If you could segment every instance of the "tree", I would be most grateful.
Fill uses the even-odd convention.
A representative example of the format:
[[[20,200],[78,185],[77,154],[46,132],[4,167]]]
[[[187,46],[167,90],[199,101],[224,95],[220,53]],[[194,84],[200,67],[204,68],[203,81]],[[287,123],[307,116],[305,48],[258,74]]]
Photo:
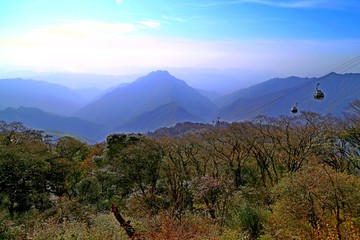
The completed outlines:
[[[203,136],[203,142],[202,146],[216,158],[222,160],[227,167],[224,173],[226,175],[230,174],[232,177],[231,181],[234,183],[234,187],[238,188],[244,184],[243,173],[243,166],[245,162],[249,157],[250,153],[250,148],[247,146],[246,141],[241,134],[242,124],[233,123],[226,128],[218,128],[211,131],[206,132]]]
[[[334,226],[332,230],[339,239],[345,238],[350,234],[347,228],[347,223],[359,218],[360,207],[358,203],[360,202],[360,194],[358,190],[360,187],[360,179],[355,176],[333,170],[329,166],[317,164],[313,162],[294,174],[292,174],[285,178],[275,187],[273,192],[276,201],[271,218],[272,228],[275,237],[286,239],[293,236],[297,236],[303,238],[315,237],[314,235],[328,225]]]
[[[239,129],[239,133],[245,141],[247,148],[248,148],[260,171],[260,174],[263,186],[271,185],[278,181],[278,177],[277,168],[275,160],[276,152],[277,151],[276,146],[274,143],[273,135],[273,127],[271,123],[272,119],[265,116],[259,116],[252,122],[246,122],[242,123]]]
[[[160,171],[164,153],[161,146],[150,138],[142,135],[122,134],[117,135],[113,134],[107,138],[106,159],[106,163],[103,168],[110,168],[112,172],[118,175],[120,195],[124,197],[131,194],[133,198],[139,199],[140,198],[147,208],[155,212],[160,208],[161,203],[157,203],[158,181],[160,178]]]
[[[225,179],[221,178],[215,178],[211,176],[204,176],[202,177],[194,178],[192,183],[194,192],[195,200],[200,203],[205,204],[206,208],[206,212],[210,215],[213,220],[219,220],[222,225],[227,208],[228,204],[232,191],[232,189],[230,185]]]
[[[162,166],[162,178],[166,186],[166,191],[162,194],[164,198],[168,199],[169,205],[169,209],[172,215],[180,219],[185,211],[193,208],[193,195],[190,188],[190,184],[192,177],[192,167],[188,158],[186,158],[182,150],[182,139],[176,139],[164,137],[156,140],[161,144],[164,152],[164,160]]]
[[[19,123],[10,123],[0,122],[0,137],[3,141],[0,141],[0,186],[1,204],[7,208],[12,217],[15,213],[20,213],[28,211],[33,206],[40,210],[43,210],[50,206],[49,195],[47,189],[48,187],[46,178],[49,167],[45,159],[52,155],[48,145],[42,140],[42,132],[28,129]]]
[[[346,157],[347,160],[354,170],[352,172],[358,175],[360,174],[360,100],[356,100],[350,104],[347,109],[345,113],[345,119],[343,123],[344,129],[345,130],[341,135],[341,139],[344,143],[341,149]]]
[[[55,152],[56,156],[48,159],[47,160],[50,166],[50,170],[47,178],[49,181],[50,191],[59,196],[61,196],[66,193],[68,197],[71,198],[77,195],[76,185],[87,175],[87,169],[82,168],[83,164],[87,157],[90,152],[90,147],[85,143],[75,138],[68,136],[66,136],[59,139],[58,140],[55,145]]]

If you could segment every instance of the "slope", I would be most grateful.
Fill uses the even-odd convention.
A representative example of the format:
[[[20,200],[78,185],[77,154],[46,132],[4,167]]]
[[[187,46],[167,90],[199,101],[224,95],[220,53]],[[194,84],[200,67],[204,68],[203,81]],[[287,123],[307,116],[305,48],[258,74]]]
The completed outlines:
[[[203,121],[195,116],[194,116],[189,113],[183,108],[179,106],[174,102],[173,102],[160,106],[153,110],[140,115],[130,120],[116,129],[115,131],[128,132],[144,132],[153,131],[161,127],[167,127],[175,125],[177,123],[188,121],[195,122],[199,122]]]
[[[208,119],[216,109],[216,106],[207,98],[194,89],[190,87],[183,81],[178,79],[171,75],[166,71],[155,71],[123,87],[119,87],[104,95],[99,99],[89,104],[78,112],[75,116],[112,127],[119,126],[141,114],[151,111],[162,105],[174,102],[190,114],[199,119]]]
[[[223,96],[219,98],[215,101],[218,106],[223,107],[232,103],[239,99],[244,98],[250,99],[259,97],[281,91],[286,89],[290,89],[305,84],[314,80],[314,78],[301,78],[292,76],[285,79],[281,78],[276,78],[251,86],[247,88],[241,89],[230,94]]]
[[[8,122],[14,122],[12,121],[22,122],[25,126],[39,130],[60,132],[60,133],[72,135],[83,138],[90,142],[94,142],[101,141],[105,139],[106,133],[105,129],[100,125],[96,124],[80,119],[72,117],[64,117],[53,114],[48,113],[36,108],[19,107],[18,109],[10,108],[0,111],[0,120]]]
[[[293,77],[282,79],[274,79],[238,92],[237,99],[221,108],[217,113],[222,119],[230,121],[235,121],[253,118],[258,115],[278,116],[284,114],[289,114],[291,107],[297,103],[300,111],[312,111],[324,114],[332,114],[336,116],[341,116],[344,109],[348,104],[360,96],[360,74],[340,74],[333,73],[321,78],[297,78]],[[325,94],[325,99],[321,101],[313,99],[315,88],[317,82],[321,83],[319,87]]]
[[[0,101],[2,109],[9,107],[17,108],[21,106],[38,108],[45,111],[61,115],[71,115],[85,105],[86,105],[89,100],[83,93],[75,91],[60,85],[48,83],[40,81],[28,80],[18,78],[14,79],[0,79]]]

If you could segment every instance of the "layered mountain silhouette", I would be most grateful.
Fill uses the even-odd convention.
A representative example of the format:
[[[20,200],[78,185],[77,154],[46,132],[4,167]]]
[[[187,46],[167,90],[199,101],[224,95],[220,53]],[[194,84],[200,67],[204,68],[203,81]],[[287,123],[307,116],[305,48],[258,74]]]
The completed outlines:
[[[221,97],[215,100],[218,106],[223,107],[232,103],[240,99],[253,99],[260,98],[266,95],[270,95],[279,92],[283,90],[291,89],[314,80],[315,78],[303,78],[293,76],[286,78],[276,78],[251,86],[247,88],[241,89],[230,94]]]
[[[78,112],[75,116],[85,119],[111,127],[118,128],[123,125],[127,130],[131,126],[139,125],[144,121],[144,117],[149,116],[153,118],[156,113],[183,111],[183,115],[188,115],[187,119],[197,119],[201,121],[205,121],[209,119],[216,110],[215,104],[196,90],[187,85],[185,81],[177,79],[166,71],[154,71],[147,75],[139,78],[135,81],[125,86],[116,88],[112,91],[105,94],[99,99],[89,104]],[[168,122],[173,122],[166,119],[160,119],[161,115],[168,117],[172,114],[159,114],[157,117],[158,121],[163,123]],[[170,110],[171,107],[176,109]]]
[[[166,126],[173,126],[177,123],[185,122],[189,121],[190,122],[202,122],[203,120],[191,114],[183,108],[176,103],[172,102],[167,104],[160,106],[153,110],[140,115],[132,119],[115,129],[116,131],[127,132],[144,132],[153,131],[159,128]]]
[[[50,113],[68,116],[73,114],[89,102],[89,98],[86,96],[90,93],[79,90],[75,91],[61,85],[48,83],[47,82],[17,78],[15,79],[0,79],[0,107],[3,109],[10,107],[17,108],[21,106],[28,107],[38,108]]]
[[[8,79],[0,80],[0,121],[19,121],[32,128],[65,134],[80,136],[91,142],[104,140],[106,135],[115,132],[147,132],[166,127],[170,127],[183,122],[211,123],[214,119],[219,118],[223,121],[233,121],[250,120],[258,115],[278,116],[283,115],[291,115],[290,110],[297,102],[299,111],[311,111],[323,114],[332,114],[340,117],[348,104],[360,97],[360,73],[340,74],[332,73],[320,78],[301,78],[297,77],[275,78],[247,88],[239,90],[225,96],[215,99],[216,94],[204,92],[191,87],[184,81],[176,78],[165,71],[155,71],[126,85],[119,85],[106,91],[101,95],[95,90],[75,91],[59,85],[39,81],[18,79]],[[313,98],[317,83],[320,83],[319,87],[325,94],[325,98],[320,101]],[[211,100],[204,95],[212,96]]]
[[[0,120],[8,122],[22,122],[26,126],[30,128],[42,130],[59,135],[72,135],[81,138],[90,142],[95,142],[103,140],[106,136],[107,132],[103,126],[83,120],[78,118],[72,117],[64,117],[53,114],[48,113],[36,108],[20,107],[16,109],[12,108],[8,108],[4,110],[0,111]]]
[[[231,121],[236,121],[250,119],[258,115],[262,115],[277,116],[285,114],[290,114],[290,108],[297,103],[299,111],[311,111],[323,114],[331,114],[336,116],[340,116],[349,103],[360,97],[360,74],[355,73],[343,74],[332,73],[320,78],[302,78],[294,77],[273,79],[236,92],[232,94],[225,96],[218,100],[217,104],[221,107],[216,114],[224,120]],[[320,83],[319,87],[325,94],[325,98],[320,101],[313,98],[317,82]]]

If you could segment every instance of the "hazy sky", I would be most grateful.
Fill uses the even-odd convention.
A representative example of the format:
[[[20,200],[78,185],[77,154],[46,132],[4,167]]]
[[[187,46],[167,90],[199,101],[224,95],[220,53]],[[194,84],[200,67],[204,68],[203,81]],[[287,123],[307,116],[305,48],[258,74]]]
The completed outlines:
[[[217,68],[234,68],[277,72],[284,75],[314,76],[324,74],[350,59],[360,55],[360,0],[354,0],[55,0],[0,0],[0,71],[23,69],[39,71],[64,71],[115,74],[125,74],[135,67],[159,69],[172,67]],[[352,70],[352,72],[360,72],[360,66]]]

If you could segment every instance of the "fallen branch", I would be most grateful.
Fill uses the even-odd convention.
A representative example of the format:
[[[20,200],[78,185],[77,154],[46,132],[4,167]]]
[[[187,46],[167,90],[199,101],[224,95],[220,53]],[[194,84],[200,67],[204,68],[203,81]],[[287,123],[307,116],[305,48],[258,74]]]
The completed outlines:
[[[129,238],[131,238],[135,237],[135,229],[130,225],[130,221],[125,221],[125,220],[121,215],[116,205],[113,204],[112,206],[111,213],[112,211],[114,215],[117,220],[120,224],[121,226],[126,232]]]

